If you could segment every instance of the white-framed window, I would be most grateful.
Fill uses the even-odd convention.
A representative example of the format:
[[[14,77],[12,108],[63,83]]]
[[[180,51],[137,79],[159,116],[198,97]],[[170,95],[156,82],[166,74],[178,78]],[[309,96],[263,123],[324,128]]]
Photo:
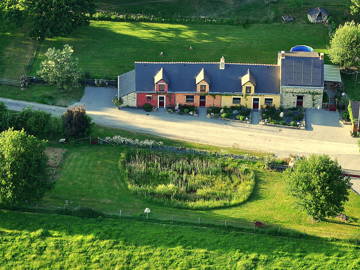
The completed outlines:
[[[264,102],[266,106],[272,106],[273,104],[273,98],[265,98],[265,101]]]
[[[186,103],[193,103],[194,101],[194,95],[186,95],[186,101],[185,99]]]
[[[251,86],[246,86],[245,90],[246,88],[246,94],[250,94],[251,92]]]
[[[232,102],[232,104],[236,105],[240,105],[241,103],[241,98],[239,97],[233,97]]]
[[[158,88],[160,92],[166,91],[165,90],[165,84],[161,83],[162,84],[158,84]]]
[[[207,88],[207,85],[203,84],[201,84],[200,87],[200,92],[206,92]]]
[[[146,102],[151,102],[152,100],[152,95],[146,95]]]

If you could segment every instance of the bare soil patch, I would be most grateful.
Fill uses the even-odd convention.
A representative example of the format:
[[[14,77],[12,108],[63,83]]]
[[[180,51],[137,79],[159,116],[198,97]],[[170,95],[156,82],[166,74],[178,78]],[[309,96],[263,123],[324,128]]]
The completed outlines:
[[[66,149],[52,147],[48,147],[47,149],[46,147],[45,154],[47,155],[48,159],[48,164],[50,173],[50,177],[52,181],[56,180],[57,173],[60,165],[62,162],[64,155],[67,151]]]

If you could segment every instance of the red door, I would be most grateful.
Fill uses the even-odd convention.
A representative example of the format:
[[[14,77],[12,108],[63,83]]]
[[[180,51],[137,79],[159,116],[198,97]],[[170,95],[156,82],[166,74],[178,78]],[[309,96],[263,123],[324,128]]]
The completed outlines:
[[[164,108],[165,106],[165,96],[159,96],[158,99],[158,107],[160,108]]]
[[[253,108],[254,110],[258,110],[259,108],[259,98],[253,98]]]
[[[200,102],[199,106],[201,107],[205,107],[206,105],[206,96],[200,96]]]
[[[296,107],[303,107],[303,97],[305,96],[297,96]]]

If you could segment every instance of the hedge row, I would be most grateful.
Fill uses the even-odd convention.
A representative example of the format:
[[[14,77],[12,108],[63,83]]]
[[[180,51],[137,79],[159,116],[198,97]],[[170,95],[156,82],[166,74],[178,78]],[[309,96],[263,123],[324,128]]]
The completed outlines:
[[[240,25],[245,26],[251,23],[269,23],[274,22],[275,18],[274,16],[265,16],[260,19],[252,20],[248,18],[223,18],[201,17],[158,17],[153,15],[139,14],[123,14],[115,12],[100,11],[92,15],[91,20],[102,21],[127,22],[142,22],[165,23],[193,24],[205,24],[228,25]]]

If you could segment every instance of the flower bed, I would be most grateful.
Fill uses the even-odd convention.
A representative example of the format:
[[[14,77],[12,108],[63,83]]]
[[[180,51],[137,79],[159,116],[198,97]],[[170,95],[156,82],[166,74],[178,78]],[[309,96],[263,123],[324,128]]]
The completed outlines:
[[[164,143],[160,141],[156,141],[147,139],[143,140],[128,138],[120,136],[114,136],[112,137],[105,137],[104,139],[100,139],[99,137],[100,143],[100,144],[104,144],[123,145],[128,145],[144,147],[156,147],[164,145],[162,144]]]
[[[192,105],[179,105],[176,107],[168,107],[167,110],[170,113],[179,113],[177,114],[185,115],[198,116],[198,111],[197,107],[196,107]]]
[[[243,106],[233,106],[229,107],[225,107],[221,108],[217,107],[209,107],[207,111],[207,114],[208,118],[214,118],[237,120],[244,122],[249,122],[251,110]]]
[[[274,107],[267,107],[261,111],[261,113],[262,119],[261,124],[270,125],[278,125],[282,126],[300,128],[305,126],[304,123],[304,112],[303,108],[277,109]]]

